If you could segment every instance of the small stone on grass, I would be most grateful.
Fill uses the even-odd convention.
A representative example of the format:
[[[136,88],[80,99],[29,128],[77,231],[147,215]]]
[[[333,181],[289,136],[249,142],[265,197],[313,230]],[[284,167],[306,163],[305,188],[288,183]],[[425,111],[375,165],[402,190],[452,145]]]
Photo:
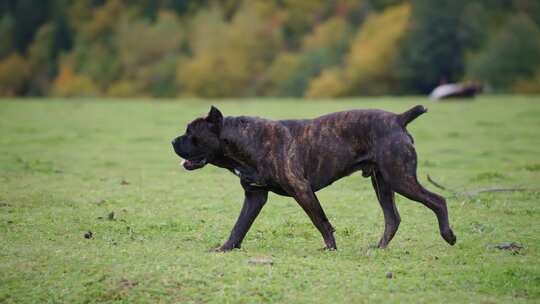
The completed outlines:
[[[252,258],[248,260],[249,265],[250,264],[259,265],[273,265],[273,260],[268,258]]]

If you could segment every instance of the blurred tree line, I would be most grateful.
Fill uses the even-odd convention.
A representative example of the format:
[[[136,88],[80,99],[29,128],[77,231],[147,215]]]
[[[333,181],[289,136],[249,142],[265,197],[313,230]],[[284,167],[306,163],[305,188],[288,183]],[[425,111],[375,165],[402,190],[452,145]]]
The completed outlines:
[[[540,93],[540,1],[536,0],[275,0],[94,0],[0,0],[0,95],[87,96],[110,96],[115,97],[148,96],[163,97],[174,96],[226,97],[249,96],[291,96],[324,97],[393,94],[425,94],[442,82],[479,80],[493,92]]]

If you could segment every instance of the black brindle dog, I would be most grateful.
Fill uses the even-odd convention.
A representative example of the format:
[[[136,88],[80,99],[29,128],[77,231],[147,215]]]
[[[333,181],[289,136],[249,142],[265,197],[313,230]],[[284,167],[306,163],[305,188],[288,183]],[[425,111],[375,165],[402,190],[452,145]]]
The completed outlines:
[[[337,249],[333,234],[334,230],[320,204],[315,192],[360,169],[364,177],[371,177],[373,186],[384,213],[385,229],[377,247],[385,248],[394,236],[400,223],[400,217],[393,198],[395,192],[429,207],[437,216],[441,235],[451,245],[455,244],[456,238],[449,225],[446,202],[444,198],[427,190],[418,182],[416,174],[417,158],[411,135],[406,130],[405,126],[427,110],[422,106],[416,106],[401,114],[396,114],[379,110],[353,110],[329,114],[310,120],[270,120],[254,117],[223,117],[218,108],[212,107],[207,117],[196,119],[188,125],[186,133],[174,139],[172,144],[176,153],[184,159],[183,167],[188,170],[194,170],[210,164],[227,169],[238,176],[245,193],[245,200],[238,219],[228,239],[218,250],[225,251],[239,248],[247,232],[267,200],[268,191],[294,198],[304,210],[323,237],[327,249]]]

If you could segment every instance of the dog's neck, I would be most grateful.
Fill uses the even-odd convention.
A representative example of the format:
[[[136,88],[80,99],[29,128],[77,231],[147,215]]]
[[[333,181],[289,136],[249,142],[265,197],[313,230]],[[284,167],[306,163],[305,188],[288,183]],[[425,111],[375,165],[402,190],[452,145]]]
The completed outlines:
[[[221,145],[224,158],[223,162],[235,166],[233,169],[247,168],[256,169],[257,156],[262,148],[262,144],[265,119],[250,117],[248,118],[243,116],[235,117],[229,116],[224,118],[220,136]]]

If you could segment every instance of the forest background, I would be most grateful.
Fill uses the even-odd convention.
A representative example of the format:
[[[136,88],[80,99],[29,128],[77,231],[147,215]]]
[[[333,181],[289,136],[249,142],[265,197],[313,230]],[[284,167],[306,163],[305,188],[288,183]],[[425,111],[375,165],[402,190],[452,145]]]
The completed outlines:
[[[0,5],[0,96],[175,97],[202,97],[206,98],[263,96],[332,97],[367,95],[403,95],[426,94],[440,83],[475,80],[481,82],[488,93],[540,94],[540,1],[534,0],[335,0],[331,1],[313,0],[210,0],[204,1],[182,0],[76,0],[1,0]]]

